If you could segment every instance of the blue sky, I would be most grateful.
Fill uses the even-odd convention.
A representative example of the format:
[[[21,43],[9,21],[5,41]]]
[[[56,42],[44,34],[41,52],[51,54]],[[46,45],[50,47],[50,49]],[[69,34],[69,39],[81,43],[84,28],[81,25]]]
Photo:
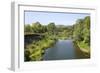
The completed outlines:
[[[41,24],[46,25],[51,22],[53,22],[58,25],[73,25],[76,21],[77,19],[81,19],[85,17],[85,16],[89,16],[91,14],[84,14],[80,13],[82,14],[78,13],[64,13],[50,12],[40,12],[36,11],[38,12],[34,11],[26,11],[24,12],[25,14],[25,24],[31,24],[35,22],[39,21]]]

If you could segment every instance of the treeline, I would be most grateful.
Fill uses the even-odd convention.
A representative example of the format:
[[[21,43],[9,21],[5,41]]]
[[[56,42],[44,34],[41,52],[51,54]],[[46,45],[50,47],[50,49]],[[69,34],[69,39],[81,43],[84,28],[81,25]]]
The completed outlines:
[[[84,48],[84,50],[89,50],[90,48],[90,16],[87,16],[83,19],[78,19],[74,25],[73,26],[73,39],[76,41],[80,48]]]
[[[73,26],[60,25],[56,25],[56,24],[52,22],[47,25],[43,25],[38,22],[34,22],[36,23],[32,23],[32,25],[28,24],[24,25],[24,32],[27,33],[34,33],[45,34],[45,36],[55,36],[56,38],[63,39],[72,38],[72,33],[73,35],[72,31],[73,32],[72,28]]]

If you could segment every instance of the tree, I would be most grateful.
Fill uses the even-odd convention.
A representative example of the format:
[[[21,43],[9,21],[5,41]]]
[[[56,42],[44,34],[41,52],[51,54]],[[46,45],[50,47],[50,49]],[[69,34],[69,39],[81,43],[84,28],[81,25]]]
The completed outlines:
[[[50,23],[47,25],[47,29],[49,33],[54,34],[56,29],[55,23]]]
[[[83,19],[79,19],[75,22],[77,23],[74,25],[73,37],[74,37],[76,41],[83,41],[83,39],[84,39],[82,35],[83,35],[83,28],[84,30],[83,25],[84,20]]]
[[[24,26],[24,32],[30,32],[28,33],[32,32],[32,28],[31,25],[27,24],[25,25]]]
[[[90,16],[87,16],[83,19],[79,19],[77,20],[75,25],[72,27],[74,27],[73,36],[76,42],[77,41],[79,43],[81,43],[82,41],[83,45],[87,45],[89,48],[90,44]]]
[[[38,22],[34,23],[32,23],[32,27],[33,33],[41,33],[42,31],[42,25]]]
[[[86,18],[85,16],[84,23],[84,30],[83,30],[84,42],[88,44],[89,47],[90,43],[90,17],[88,15]]]

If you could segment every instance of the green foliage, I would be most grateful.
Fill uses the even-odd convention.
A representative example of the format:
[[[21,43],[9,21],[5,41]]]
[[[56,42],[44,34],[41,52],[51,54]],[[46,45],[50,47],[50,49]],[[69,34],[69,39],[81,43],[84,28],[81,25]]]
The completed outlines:
[[[55,23],[49,23],[47,26],[47,30],[49,35],[54,35],[55,33],[56,28]]]
[[[85,48],[89,49],[90,47],[90,17],[88,16],[83,19],[79,19],[74,26],[74,30],[73,35],[75,42],[76,40],[78,44],[79,43],[80,48]]]
[[[34,23],[33,22],[32,27],[33,33],[39,33],[43,31],[41,31],[42,29],[42,25],[38,22]]]
[[[56,28],[55,23],[49,23],[47,27],[48,31],[52,31],[52,33],[55,29]]]
[[[49,38],[45,38],[41,40],[33,42],[29,45],[27,45],[27,48],[25,50],[25,61],[40,61],[41,60],[45,49],[49,48],[49,47],[53,46],[56,41],[57,40],[52,39],[48,37]]]
[[[31,25],[27,24],[28,25],[24,25],[24,32],[32,32],[32,29]]]
[[[55,23],[52,23],[54,22],[47,24],[49,25],[43,25],[38,22],[32,23],[32,25],[28,25],[30,24],[24,26],[24,30],[25,34],[27,31],[28,33],[41,34],[41,37],[43,33],[44,37],[41,39],[37,40],[33,40],[33,42],[28,44],[26,44],[26,47],[24,53],[25,51],[25,61],[38,61],[42,60],[42,57],[45,50],[46,49],[53,46],[59,38],[60,39],[64,40],[67,39],[72,39],[77,43],[80,48],[84,48],[88,50],[90,49],[90,16],[87,16],[83,19],[78,19],[75,24],[70,26],[62,25],[55,25]]]

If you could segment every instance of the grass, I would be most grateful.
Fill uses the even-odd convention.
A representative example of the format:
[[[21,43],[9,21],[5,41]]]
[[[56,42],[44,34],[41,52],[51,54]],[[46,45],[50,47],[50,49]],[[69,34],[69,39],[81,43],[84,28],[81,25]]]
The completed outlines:
[[[56,40],[53,36],[52,38],[50,37],[45,37],[47,38],[43,38],[43,39],[38,41],[34,41],[30,44],[26,46],[25,52],[25,54],[28,50],[29,54],[25,55],[25,57],[29,56],[30,60],[33,61],[40,61],[42,58],[43,54],[45,50],[46,49],[51,47],[55,44]],[[25,61],[28,61],[30,61],[26,59],[28,58],[25,58]]]
[[[89,45],[83,42],[79,42],[78,45],[82,51],[87,52],[85,53],[90,53],[90,47],[88,46]]]
[[[78,57],[81,58],[90,58],[90,49],[88,45],[82,42],[78,43],[80,42],[73,41],[75,47],[78,53],[77,54]]]

